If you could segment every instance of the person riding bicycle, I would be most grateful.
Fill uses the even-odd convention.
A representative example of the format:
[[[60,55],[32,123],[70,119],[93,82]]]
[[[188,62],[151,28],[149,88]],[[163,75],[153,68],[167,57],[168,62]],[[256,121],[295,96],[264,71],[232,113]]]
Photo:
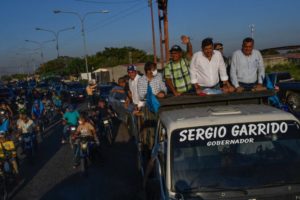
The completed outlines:
[[[89,137],[93,139],[96,143],[98,146],[99,144],[99,140],[96,134],[96,133],[95,129],[89,121],[88,117],[86,113],[82,113],[80,116],[79,121],[78,120],[79,125],[77,128],[76,132],[74,134],[75,139],[74,148],[74,164],[73,168],[75,168],[79,165],[80,157],[78,149],[79,148],[80,140],[80,136]]]
[[[63,116],[63,123],[64,127],[63,130],[63,134],[61,143],[63,144],[67,141],[69,136],[68,135],[68,130],[69,126],[76,126],[78,125],[78,121],[80,116],[78,112],[74,107],[75,106],[69,105],[66,111]]]

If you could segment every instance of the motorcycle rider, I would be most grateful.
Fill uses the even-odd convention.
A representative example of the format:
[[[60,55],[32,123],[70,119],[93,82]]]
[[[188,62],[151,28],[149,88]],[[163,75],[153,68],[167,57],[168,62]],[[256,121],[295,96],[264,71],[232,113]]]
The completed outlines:
[[[52,92],[52,101],[56,108],[60,109],[62,105],[62,103],[60,97],[56,92]]]
[[[0,101],[0,109],[5,110],[9,115],[9,117],[12,117],[13,115],[12,109],[10,107],[5,101]]]
[[[2,134],[0,134],[0,151],[1,149],[0,154],[3,154],[1,155],[5,156],[4,153],[5,149],[6,151],[10,151],[13,153],[10,155],[9,162],[10,162],[18,181],[19,171],[19,169],[16,158],[17,155],[15,147],[14,142],[10,140],[7,140],[5,136]],[[0,133],[2,132],[1,130]]]
[[[73,168],[76,168],[80,163],[80,157],[78,149],[80,144],[80,140],[79,136],[87,136],[93,138],[97,145],[99,145],[99,141],[94,127],[93,126],[89,121],[88,116],[86,113],[82,113],[80,116],[79,121],[78,120],[79,125],[77,128],[76,133],[75,131],[74,136],[76,139],[74,145],[74,163]]]
[[[43,116],[45,109],[43,102],[39,100],[35,100],[31,110],[32,118],[33,120],[38,119]]]
[[[21,96],[23,97],[18,97],[17,100],[17,109],[18,113],[22,110],[27,110],[27,106],[26,103],[27,103],[25,99],[25,97]]]
[[[37,146],[37,142],[35,132],[36,126],[32,119],[29,118],[24,111],[21,111],[20,116],[17,122],[17,126],[19,133],[20,138],[21,136],[22,141],[21,145],[23,152],[24,150],[24,144],[25,146],[24,139],[24,134],[32,134],[32,136],[34,147],[35,149]]]
[[[61,143],[64,144],[68,141],[68,130],[69,126],[78,126],[78,121],[80,116],[78,112],[74,107],[75,106],[69,105],[66,111],[63,116],[63,123],[64,127],[63,130],[63,134]]]
[[[0,109],[0,135],[7,136],[3,134],[7,134],[9,131],[10,124],[8,112],[6,110]]]
[[[38,120],[43,120],[43,119],[45,112],[45,108],[43,102],[39,100],[35,100],[33,105],[32,108],[31,112],[32,118],[35,122],[39,132],[41,128],[42,127],[39,127],[40,124],[39,123],[40,121]]]
[[[114,114],[108,107],[105,100],[104,99],[100,99],[98,102],[97,110],[98,120],[100,122],[105,118],[110,118],[114,117]],[[98,123],[98,130],[100,130],[102,136],[104,135],[103,130],[102,132],[103,128],[103,124],[101,124],[103,123]]]
[[[94,92],[96,89],[97,85],[95,81],[96,80],[90,80],[88,86],[87,85],[86,90],[88,101],[88,108],[90,109],[94,104]]]

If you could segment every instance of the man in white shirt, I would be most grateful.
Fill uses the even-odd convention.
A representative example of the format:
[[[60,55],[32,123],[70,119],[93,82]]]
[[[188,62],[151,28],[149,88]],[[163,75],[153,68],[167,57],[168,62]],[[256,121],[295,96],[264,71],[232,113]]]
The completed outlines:
[[[129,65],[131,66],[128,66],[127,71],[129,78],[129,88],[130,92],[129,93],[129,97],[131,98],[134,105],[139,108],[143,106],[143,102],[141,102],[139,98],[138,91],[137,87],[139,78],[141,77],[137,72],[137,67],[133,65]]]
[[[201,94],[205,88],[216,89],[221,89],[219,84],[220,78],[223,83],[222,91],[225,93],[232,92],[235,90],[228,81],[228,76],[226,71],[226,67],[221,52],[214,50],[212,38],[207,38],[202,41],[202,51],[197,52],[193,55],[190,67],[191,83],[194,84],[197,94]]]
[[[230,73],[231,81],[237,92],[240,92],[245,90],[249,90],[258,91],[267,89],[262,86],[265,75],[265,71],[263,61],[261,54],[258,50],[253,49],[254,45],[254,40],[251,38],[245,38],[243,41],[242,49],[234,52],[232,57]]]

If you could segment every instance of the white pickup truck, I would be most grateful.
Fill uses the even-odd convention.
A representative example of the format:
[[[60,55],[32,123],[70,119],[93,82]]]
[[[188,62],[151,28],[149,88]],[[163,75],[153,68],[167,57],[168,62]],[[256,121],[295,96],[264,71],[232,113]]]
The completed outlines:
[[[271,94],[267,92],[259,92],[254,94],[249,93],[226,95],[219,95],[203,97],[173,97],[161,100],[161,107],[157,117],[154,145],[145,176],[147,199],[208,200],[218,199],[251,200],[267,200],[300,199],[300,125],[298,120],[291,114],[267,105],[263,103],[265,98]]]

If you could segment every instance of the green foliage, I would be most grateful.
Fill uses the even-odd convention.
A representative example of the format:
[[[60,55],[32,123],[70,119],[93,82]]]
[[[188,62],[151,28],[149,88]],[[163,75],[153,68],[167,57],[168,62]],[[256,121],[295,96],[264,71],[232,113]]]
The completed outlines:
[[[300,49],[296,50],[291,50],[287,52],[288,54],[291,53],[291,54],[294,53],[300,53]]]
[[[14,74],[10,75],[7,75],[1,76],[1,80],[4,81],[10,81],[14,79],[23,80],[25,80],[26,79],[28,75],[26,74]]]
[[[110,47],[104,49],[104,51],[97,52],[95,55],[88,56],[89,72],[93,71],[101,67],[112,67],[117,65],[126,64],[130,64],[130,56],[133,63],[145,62],[153,59],[153,55],[147,55],[144,51],[130,47],[126,47],[118,48]],[[40,67],[36,72],[40,74],[62,75],[77,75],[81,73],[85,73],[86,71],[85,62],[84,58],[59,57],[58,59],[53,60],[49,61]]]
[[[279,52],[274,49],[265,49],[267,50],[262,50],[261,53],[263,56],[268,55],[276,55],[281,54]]]
[[[300,80],[300,66],[299,64],[295,64],[290,62],[286,64],[283,64],[277,65],[271,68],[267,68],[266,71],[266,73],[275,72],[289,72],[294,79],[299,80]]]

